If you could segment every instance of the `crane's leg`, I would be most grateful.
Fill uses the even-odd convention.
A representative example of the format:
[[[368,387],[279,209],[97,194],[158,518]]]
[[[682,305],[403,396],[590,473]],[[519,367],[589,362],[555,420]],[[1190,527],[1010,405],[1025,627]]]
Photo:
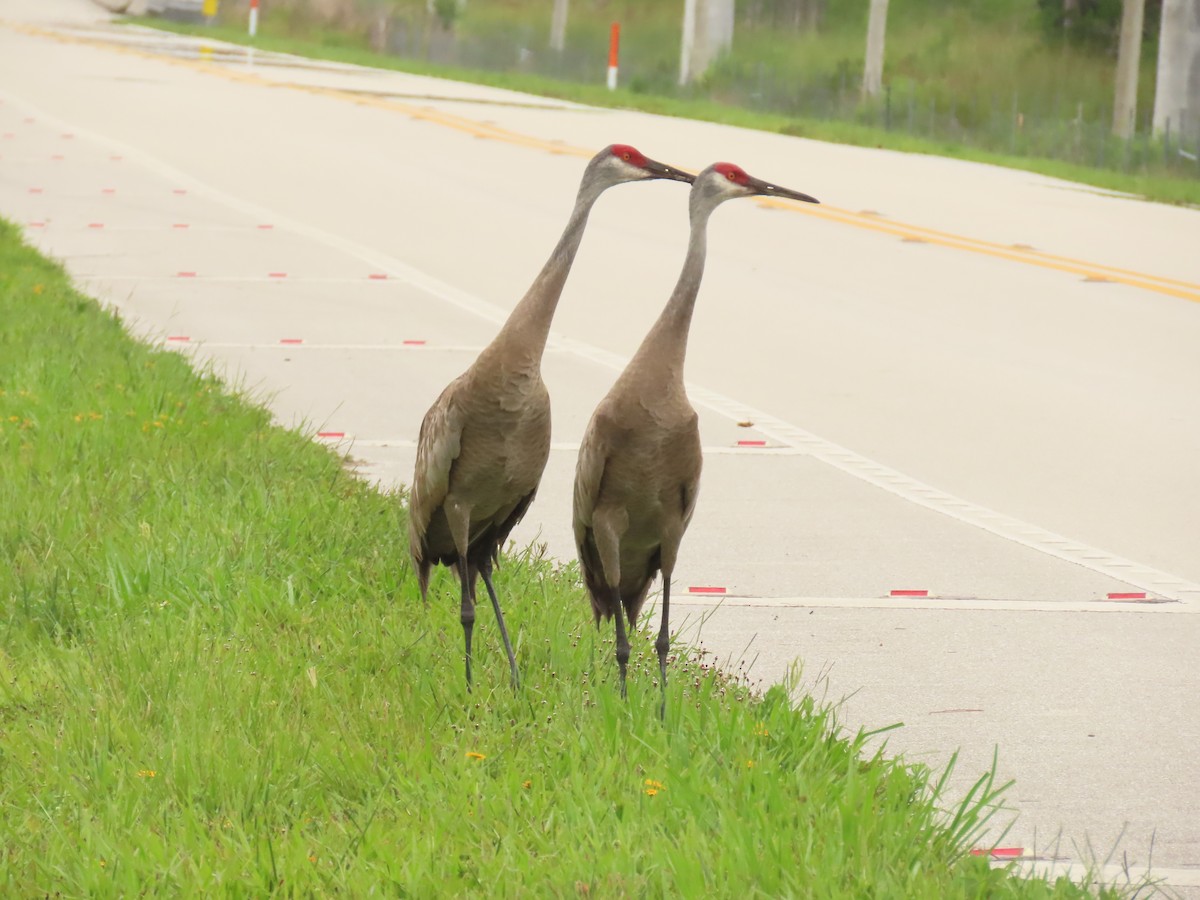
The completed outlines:
[[[474,599],[471,587],[474,579],[474,573],[470,568],[465,557],[460,557],[457,567],[461,585],[461,598],[460,619],[464,634],[466,683],[468,692],[472,690],[472,635],[475,618]]]
[[[500,631],[509,660],[512,684],[515,689],[520,686],[520,680],[513,649],[509,637],[499,602],[491,580],[492,562],[489,557],[480,567],[480,571],[498,621]]]
[[[630,646],[627,636],[619,587],[612,587],[612,603],[615,610],[614,616],[616,624],[616,657],[619,665],[621,693],[622,699],[627,699],[627,689],[626,685],[627,667],[630,656]]]
[[[470,530],[470,508],[462,503],[455,497],[447,497],[443,510],[458,554],[457,568],[461,586],[461,599],[460,620],[464,633],[466,679],[468,693],[471,691],[472,679],[471,664],[472,660],[471,645],[472,633],[475,620],[474,588],[476,572],[468,562],[468,554]]]
[[[669,575],[664,575],[663,587],[662,610],[660,629],[655,644],[660,666],[661,701],[660,708],[660,719],[665,720],[666,692],[667,677],[666,670],[667,655],[669,648],[669,608],[670,586],[671,580]]]

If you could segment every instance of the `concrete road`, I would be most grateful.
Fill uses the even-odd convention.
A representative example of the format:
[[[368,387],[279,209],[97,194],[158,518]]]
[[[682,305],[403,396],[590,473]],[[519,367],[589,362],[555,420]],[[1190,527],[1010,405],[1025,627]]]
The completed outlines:
[[[465,367],[525,290],[563,228],[586,157],[615,140],[694,171],[718,158],[823,199],[822,207],[747,201],[725,205],[712,219],[707,273],[692,332],[687,371],[706,449],[704,484],[675,585],[680,634],[770,682],[801,660],[804,684],[840,701],[847,728],[905,725],[885,735],[890,750],[939,767],[960,747],[960,790],[1000,752],[1001,775],[1018,779],[1008,803],[1021,813],[1002,845],[1020,848],[1032,867],[1097,861],[1147,865],[1180,892],[1200,888],[1200,523],[1200,215],[1022,172],[577,105],[483,87],[264,54],[110,24],[87,0],[0,0],[0,211],[140,333],[214,365],[262,393],[282,423],[301,425],[354,455],[364,475],[392,488],[408,480],[420,416],[447,381]],[[598,203],[558,313],[544,369],[554,402],[554,449],[540,496],[516,537],[571,560],[570,491],[575,449],[589,414],[666,300],[682,261],[687,230],[684,188],[661,182],[616,188]]]

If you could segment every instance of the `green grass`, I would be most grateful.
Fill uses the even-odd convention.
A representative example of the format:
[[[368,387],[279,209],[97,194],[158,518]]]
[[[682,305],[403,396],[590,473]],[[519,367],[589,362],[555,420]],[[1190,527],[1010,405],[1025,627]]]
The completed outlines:
[[[183,357],[131,341],[115,318],[69,288],[62,271],[21,244],[15,229],[0,221],[0,548],[0,892],[5,896],[369,896],[528,896],[1083,897],[1069,882],[1024,881],[966,854],[998,796],[990,772],[958,804],[944,795],[944,779],[865,750],[867,735],[839,736],[832,709],[774,686],[762,695],[689,654],[672,661],[667,722],[660,724],[653,646],[638,635],[627,704],[618,697],[610,636],[596,633],[577,577],[528,552],[506,560],[498,575],[525,683],[514,693],[492,617],[482,609],[476,636],[477,691],[464,690],[455,592],[443,571],[424,607],[405,556],[403,498],[380,494],[346,472],[345,460],[300,434],[271,426],[269,413],[189,367]]]
[[[790,115],[754,109],[742,104],[721,102],[719,82],[708,95],[684,98],[623,88],[612,93],[601,84],[583,84],[525,72],[506,72],[461,68],[377,53],[365,48],[363,38],[352,33],[304,28],[297,37],[286,32],[289,20],[274,21],[264,18],[261,33],[252,41],[241,27],[229,25],[206,27],[149,18],[134,21],[177,33],[206,35],[232,43],[251,44],[266,50],[455,79],[600,106],[635,109],[656,114],[703,120],[832,142],[946,156],[1019,169],[1140,196],[1153,201],[1200,206],[1200,179],[1148,161],[1161,158],[1161,149],[1144,139],[1134,142],[1132,152],[1141,163],[1127,171],[1038,155],[1039,149],[1048,139],[1046,130],[997,139],[1020,152],[1002,152],[971,142],[968,136],[932,138],[874,124],[882,114],[878,108],[867,111],[865,121]],[[1061,124],[1061,141],[1083,141],[1097,153],[1116,165],[1129,150],[1115,140],[1080,134],[1069,122]],[[1060,55],[1047,61],[1040,55],[1035,69],[1051,83],[1062,83],[1067,71],[1081,71]],[[895,95],[893,121],[900,123],[908,116],[905,87]],[[1016,68],[995,58],[991,71],[1023,71],[1032,65],[1027,61]],[[931,92],[950,92],[950,86],[922,88],[918,96],[923,111]],[[937,93],[944,104],[954,95]],[[1003,103],[1010,103],[1009,94],[999,93]]]

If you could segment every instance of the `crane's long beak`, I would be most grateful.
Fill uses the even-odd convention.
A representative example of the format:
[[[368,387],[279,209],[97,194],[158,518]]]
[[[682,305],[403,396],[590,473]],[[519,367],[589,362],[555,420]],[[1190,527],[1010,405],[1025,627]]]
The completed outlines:
[[[643,168],[650,173],[652,178],[669,179],[683,182],[689,184],[694,182],[695,176],[660,162],[647,158]]]
[[[745,185],[758,195],[783,197],[810,203],[819,204],[819,200],[809,195],[763,181],[749,175]]]

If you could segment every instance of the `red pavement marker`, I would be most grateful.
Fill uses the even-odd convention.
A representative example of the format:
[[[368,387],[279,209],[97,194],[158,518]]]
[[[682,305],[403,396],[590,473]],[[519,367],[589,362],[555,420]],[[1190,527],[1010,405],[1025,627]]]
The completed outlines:
[[[33,188],[29,188],[29,193],[34,194],[43,194],[43,189],[39,187],[35,187]]]
[[[890,596],[895,597],[928,597],[929,593],[928,590],[920,589],[894,589],[890,591]]]
[[[318,432],[317,436],[321,438],[335,438],[339,439],[345,437],[345,433],[336,431],[325,431],[323,432]]]
[[[165,339],[169,342],[186,342],[190,341],[190,336],[184,335],[176,335],[172,336],[169,336]]]
[[[689,593],[698,594],[726,594],[726,588],[722,586],[691,586],[687,589]]]
[[[272,272],[267,274],[269,278],[277,279],[286,278],[288,274],[285,272]]]
[[[766,447],[766,440],[737,440],[737,446],[742,447]]]
[[[269,230],[275,227],[271,224],[260,224],[256,227],[261,230]]]
[[[283,338],[285,339],[280,339],[279,343],[287,345],[298,345],[303,343],[303,339],[299,338]]]
[[[385,273],[370,273],[368,276],[369,279],[374,280],[386,280],[389,276]]]
[[[1146,600],[1148,595],[1144,592],[1108,592],[1105,598],[1109,600]]]
[[[188,191],[185,189],[173,189],[173,193],[177,195],[185,195]]]
[[[422,346],[426,344],[426,341],[423,339],[407,339],[402,341],[402,346]]]
[[[183,278],[195,278],[197,275],[197,273],[193,271],[179,271],[176,277]]]
[[[100,229],[104,228],[104,223],[96,222],[92,222],[94,223],[89,223],[88,227],[92,229]]]
[[[175,223],[171,226],[175,229],[186,229],[190,227],[188,223]]]

